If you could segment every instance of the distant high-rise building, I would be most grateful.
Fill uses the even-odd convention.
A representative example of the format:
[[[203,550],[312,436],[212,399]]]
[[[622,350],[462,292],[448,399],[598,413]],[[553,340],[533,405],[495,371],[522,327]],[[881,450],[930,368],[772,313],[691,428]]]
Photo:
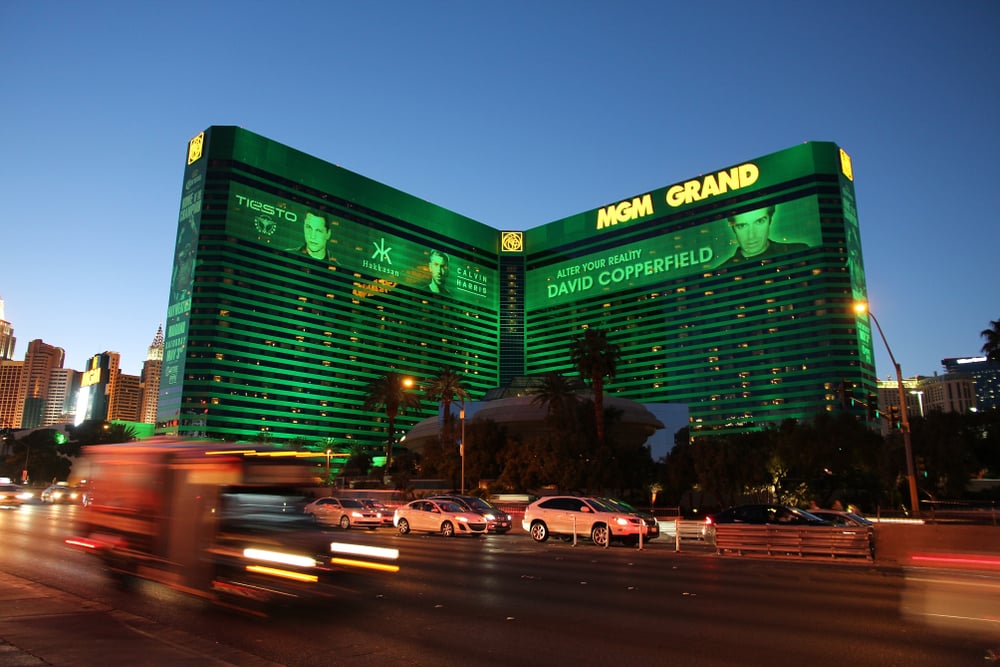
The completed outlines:
[[[120,373],[120,353],[106,351],[91,358],[82,374],[81,385],[78,397],[75,419],[75,424],[87,420],[97,420],[104,421],[109,419],[109,411],[113,402],[112,398],[115,391]]]
[[[141,393],[139,376],[120,373],[114,385],[114,390],[110,397],[110,401],[107,420],[138,422],[140,418]]]
[[[13,327],[11,323],[5,320],[3,299],[0,297],[0,360],[13,358],[16,339],[14,336]]]
[[[899,385],[895,377],[877,381],[877,406],[880,416],[881,429],[883,433],[887,433],[898,426],[901,419],[900,412]],[[920,379],[919,377],[903,378],[903,393],[908,417],[921,414],[920,396],[918,390]]]
[[[28,350],[25,358],[24,375],[22,386],[23,398],[22,428],[35,428],[43,425],[49,391],[49,382],[51,370],[63,367],[65,352],[62,348],[47,344],[39,338],[29,342]]]
[[[64,368],[51,369],[49,376],[48,397],[46,403],[42,426],[48,426],[65,423],[73,423],[76,405],[76,395],[79,390],[81,373],[72,369]]]
[[[21,428],[21,424],[24,402],[21,390],[24,374],[24,361],[0,360],[0,428],[5,428],[17,429]]]
[[[976,410],[1000,410],[1000,363],[988,361],[985,356],[963,358],[944,358],[941,363],[949,373],[958,372],[970,375],[975,382]]]
[[[164,347],[164,339],[162,325],[160,325],[152,342],[148,349],[147,359],[144,363],[140,377],[141,395],[140,422],[155,424],[156,420],[157,408]]]
[[[914,392],[918,398],[921,417],[930,411],[966,413],[976,407],[975,382],[973,377],[966,373],[950,372],[945,374],[921,378],[918,387]]]

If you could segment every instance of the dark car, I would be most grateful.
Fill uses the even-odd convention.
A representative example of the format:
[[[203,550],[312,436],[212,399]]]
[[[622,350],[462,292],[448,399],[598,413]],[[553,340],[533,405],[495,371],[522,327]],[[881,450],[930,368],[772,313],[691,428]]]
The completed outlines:
[[[447,494],[434,496],[433,498],[447,500],[456,503],[468,511],[480,514],[486,519],[489,532],[499,534],[507,533],[511,529],[512,523],[511,515],[501,510],[488,501],[478,497],[466,495]]]
[[[651,512],[639,509],[622,499],[610,497],[600,497],[599,500],[609,505],[622,511],[636,515],[642,518],[647,527],[647,532],[642,538],[647,541],[657,538],[660,534],[659,521]]]
[[[750,504],[732,507],[710,516],[706,520],[709,525],[732,523],[756,524],[801,525],[830,526],[830,523],[804,510],[788,506],[776,504]]]

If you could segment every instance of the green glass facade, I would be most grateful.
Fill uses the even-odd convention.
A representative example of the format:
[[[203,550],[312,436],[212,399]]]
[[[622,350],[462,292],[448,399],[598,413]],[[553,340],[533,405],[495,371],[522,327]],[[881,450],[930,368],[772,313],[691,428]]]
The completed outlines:
[[[498,230],[236,127],[211,127],[189,143],[170,296],[158,420],[160,431],[229,439],[326,440],[380,449],[387,440],[383,416],[362,410],[366,384],[392,370],[414,377],[418,387],[445,366],[461,373],[474,398],[520,374],[567,371],[569,341],[586,326],[602,326],[624,350],[618,376],[608,389],[632,400],[689,404],[693,432],[748,429],[843,406],[836,389],[843,383],[858,392],[874,391],[874,366],[867,320],[852,313],[852,301],[866,298],[849,158],[833,143],[810,143],[518,233]],[[422,412],[399,417],[400,431],[437,411],[426,403]]]

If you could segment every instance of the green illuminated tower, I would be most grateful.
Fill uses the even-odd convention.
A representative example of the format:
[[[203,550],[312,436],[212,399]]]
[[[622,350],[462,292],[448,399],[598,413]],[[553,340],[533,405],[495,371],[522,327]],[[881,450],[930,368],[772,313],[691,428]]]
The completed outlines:
[[[850,409],[836,392],[842,384],[867,395],[875,389],[869,325],[850,306],[866,294],[849,156],[832,143],[808,143],[520,232],[501,231],[241,129],[212,126],[189,143],[169,301],[158,416],[158,431],[236,440],[275,439],[362,445],[376,451],[385,444],[385,419],[362,408],[367,384],[391,370],[414,378],[416,391],[443,367],[459,372],[474,399],[518,375],[570,370],[569,342],[587,326],[603,327],[624,352],[618,375],[607,391],[642,402],[687,404],[694,434],[755,429],[789,418],[804,419],[824,410]],[[425,403],[423,411],[398,417],[401,432],[438,408]]]

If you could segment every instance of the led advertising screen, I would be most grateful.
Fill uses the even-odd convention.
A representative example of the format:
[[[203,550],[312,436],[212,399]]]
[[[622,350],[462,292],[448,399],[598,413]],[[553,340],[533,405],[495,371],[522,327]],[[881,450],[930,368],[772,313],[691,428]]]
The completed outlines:
[[[743,209],[737,208],[726,218],[665,233],[660,236],[618,246],[612,249],[549,265],[528,272],[528,302],[531,308],[541,308],[636,287],[652,287],[666,280],[742,263],[749,260],[757,261],[820,245],[822,241],[818,197],[809,196],[770,206],[753,206]]]
[[[497,297],[496,271],[455,256],[445,248],[400,237],[338,214],[309,207],[245,185],[233,183],[230,189],[227,218],[227,232],[242,239],[270,247],[276,252],[307,256],[318,262],[369,277],[374,281],[372,289],[383,292],[399,285],[425,290],[429,295],[448,296],[458,300],[491,307]]]

